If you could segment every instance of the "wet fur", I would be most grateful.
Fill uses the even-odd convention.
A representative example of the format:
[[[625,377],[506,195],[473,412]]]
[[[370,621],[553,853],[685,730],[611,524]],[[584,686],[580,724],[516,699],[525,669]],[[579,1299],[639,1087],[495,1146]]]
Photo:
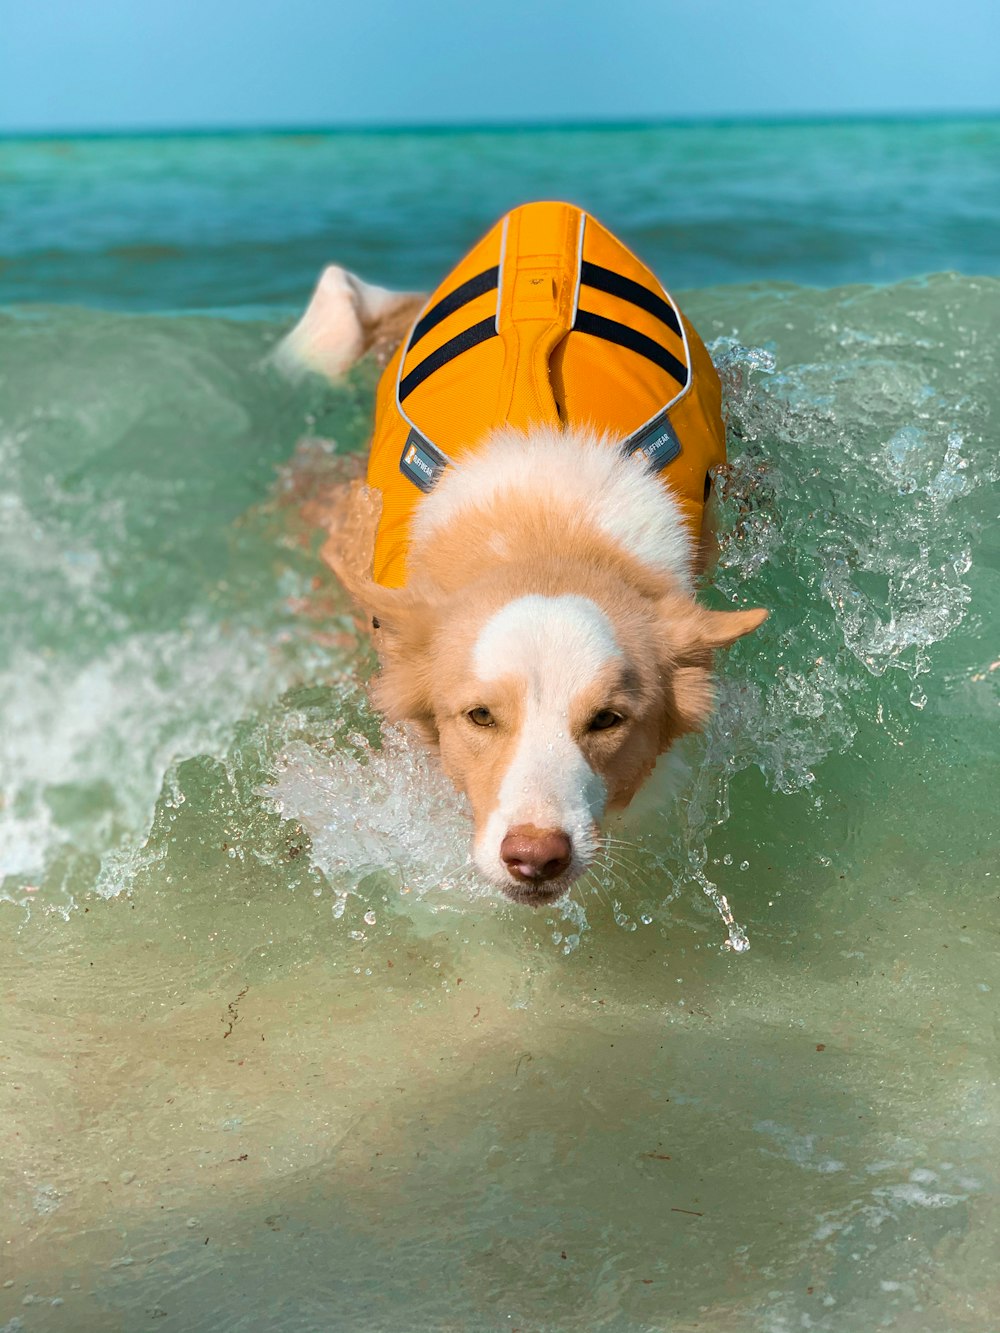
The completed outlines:
[[[515,755],[523,749],[527,686],[522,678],[478,679],[473,665],[479,636],[501,610],[523,598],[582,599],[602,612],[617,651],[566,699],[564,741],[599,780],[601,811],[625,807],[676,739],[703,726],[712,708],[712,654],[762,623],[765,611],[710,612],[695,602],[692,587],[712,545],[709,530],[693,541],[663,488],[586,431],[517,437],[503,429],[477,451],[474,464],[448,473],[419,509],[409,554],[407,587],[389,590],[372,581],[373,552],[381,498],[359,478],[334,487],[323,499],[323,524],[329,533],[322,555],[374,628],[382,670],[373,685],[374,701],[390,720],[409,723],[438,752],[445,771],[470,800],[477,828],[476,857],[481,869],[515,899],[538,902],[558,895],[588,864],[598,846],[600,814],[575,814],[574,864],[563,880],[529,893],[511,882],[486,834],[496,841],[498,797]],[[322,324],[331,317],[327,301],[317,334],[297,331],[299,348],[382,347],[403,331],[419,300],[378,293],[366,312],[364,283],[342,283],[342,320],[359,326],[327,341]],[[541,796],[524,822],[558,828],[556,806]],[[588,729],[596,710],[620,709],[626,721],[608,732]],[[486,729],[470,724],[469,712],[487,703],[495,721]],[[603,470],[607,484],[582,490],[579,476],[588,468]],[[567,459],[558,485],[552,484],[552,459]],[[330,357],[323,353],[313,368],[330,371]],[[513,449],[521,465],[508,466]]]

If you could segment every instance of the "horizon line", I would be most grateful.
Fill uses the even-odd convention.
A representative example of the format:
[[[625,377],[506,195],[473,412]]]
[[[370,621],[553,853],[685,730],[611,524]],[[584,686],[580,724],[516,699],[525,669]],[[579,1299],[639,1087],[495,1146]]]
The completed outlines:
[[[26,140],[164,138],[337,136],[342,135],[440,135],[477,133],[494,134],[547,131],[629,131],[668,128],[712,128],[850,123],[917,123],[933,121],[970,121],[1000,119],[1000,107],[992,109],[742,113],[709,113],[699,115],[632,118],[537,120],[433,121],[417,123],[364,122],[331,124],[296,124],[149,126],[61,129],[0,129],[0,141]]]

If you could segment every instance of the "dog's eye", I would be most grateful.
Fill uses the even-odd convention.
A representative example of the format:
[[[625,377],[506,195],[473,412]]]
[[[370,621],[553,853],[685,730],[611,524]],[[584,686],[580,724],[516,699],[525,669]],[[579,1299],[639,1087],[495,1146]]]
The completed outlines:
[[[601,709],[591,719],[588,730],[593,731],[602,731],[611,729],[617,726],[624,720],[621,715],[609,709]]]
[[[489,709],[485,707],[481,706],[469,711],[466,715],[471,722],[480,727],[489,727],[495,725],[494,719]]]

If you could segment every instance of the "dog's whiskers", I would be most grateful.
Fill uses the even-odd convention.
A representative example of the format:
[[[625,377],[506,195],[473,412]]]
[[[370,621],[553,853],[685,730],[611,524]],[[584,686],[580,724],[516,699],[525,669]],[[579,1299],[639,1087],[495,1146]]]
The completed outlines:
[[[604,861],[610,869],[618,871],[634,885],[644,892],[650,892],[652,888],[649,867],[643,865],[632,857],[626,855],[621,847],[604,847]]]
[[[629,868],[634,872],[641,875],[646,874],[646,868],[641,861],[642,849],[638,844],[621,839],[609,838],[604,839],[602,851],[609,863]]]

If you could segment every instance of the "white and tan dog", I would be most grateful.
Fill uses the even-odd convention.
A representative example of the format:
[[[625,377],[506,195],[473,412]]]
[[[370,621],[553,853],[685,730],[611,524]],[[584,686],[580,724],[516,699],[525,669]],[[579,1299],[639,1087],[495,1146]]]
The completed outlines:
[[[710,611],[694,601],[694,580],[704,560],[704,511],[710,471],[725,459],[718,379],[698,336],[648,269],[593,219],[567,204],[531,204],[504,218],[426,300],[369,286],[338,268],[327,269],[307,312],[278,352],[283,364],[339,375],[368,348],[403,338],[380,383],[367,482],[343,487],[329,513],[325,557],[374,624],[382,669],[373,689],[376,703],[390,719],[410,723],[439,753],[444,769],[470,802],[475,821],[474,859],[480,873],[514,901],[538,905],[561,895],[599,853],[601,818],[629,802],[676,737],[702,727],[711,709],[712,654],[759,626],[764,610]]]

